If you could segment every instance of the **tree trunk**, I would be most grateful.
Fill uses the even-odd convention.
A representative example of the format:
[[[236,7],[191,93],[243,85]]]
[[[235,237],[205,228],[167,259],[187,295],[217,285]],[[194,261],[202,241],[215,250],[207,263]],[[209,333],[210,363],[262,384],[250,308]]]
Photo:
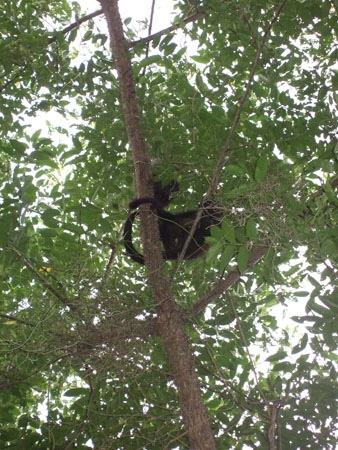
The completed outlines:
[[[157,222],[154,215],[141,210],[141,232],[148,279],[157,308],[157,328],[160,335],[164,340],[177,388],[185,426],[192,450],[208,450],[216,449],[215,441],[204,404],[198,378],[194,367],[192,355],[181,314],[173,298],[170,282],[165,270],[162,255]],[[128,45],[125,39],[118,9],[118,0],[99,0],[102,6],[107,21],[113,53],[117,69],[127,131],[133,155],[138,196],[143,197],[152,195],[150,156],[143,133],[131,64],[128,53]]]

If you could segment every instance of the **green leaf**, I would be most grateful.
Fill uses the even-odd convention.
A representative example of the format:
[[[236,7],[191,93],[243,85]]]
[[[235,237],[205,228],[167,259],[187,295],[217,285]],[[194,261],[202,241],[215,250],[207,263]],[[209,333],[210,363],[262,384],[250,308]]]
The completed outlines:
[[[10,139],[10,142],[12,147],[14,151],[14,156],[17,158],[23,157],[24,156],[26,151],[28,148],[28,146],[24,143],[18,140]]]
[[[266,359],[266,361],[271,362],[273,362],[281,360],[287,357],[287,352],[283,351],[278,351],[278,352],[272,355]]]
[[[236,251],[236,246],[232,245],[226,245],[221,257],[220,264],[220,270],[223,271],[228,265]]]
[[[54,157],[53,153],[49,150],[47,149],[43,149],[45,150],[37,150],[33,152],[30,154],[30,158],[35,160],[35,163],[39,166],[48,166],[52,168],[57,169],[58,168],[58,164],[54,161]]]
[[[204,64],[208,64],[210,61],[210,57],[205,55],[204,56],[198,55],[194,55],[196,56],[191,56],[191,59],[199,63]]]
[[[241,274],[245,273],[245,272],[247,268],[249,256],[249,252],[245,245],[241,245],[239,248],[239,250],[236,259],[238,266],[238,268]]]
[[[232,164],[229,164],[225,169],[225,173],[228,175],[232,175],[241,176],[246,173],[245,172],[243,168]]]
[[[307,347],[308,339],[308,335],[306,334],[304,334],[302,338],[300,343],[293,347],[292,354],[295,354],[300,352],[305,349],[306,345]]]
[[[39,130],[35,131],[31,137],[31,141],[34,143],[37,143],[41,134],[42,130],[41,129],[37,129]]]
[[[224,239],[223,238],[223,232],[220,227],[214,226],[210,228],[210,233],[213,238],[215,238],[216,241]]]
[[[86,396],[86,397],[90,395],[90,390],[86,388],[73,388],[68,390],[62,394],[66,397],[73,397]]]
[[[255,222],[253,219],[249,218],[246,223],[246,234],[249,239],[254,240],[256,239],[257,235],[256,223]]]
[[[294,295],[297,297],[306,297],[310,295],[311,294],[307,291],[298,291],[294,292]]]
[[[233,227],[231,221],[226,218],[224,218],[222,222],[221,227],[223,234],[224,237],[228,242],[233,243],[235,242],[235,231]]]
[[[139,68],[145,67],[150,65],[153,64],[159,63],[159,65],[162,61],[162,57],[159,55],[153,55],[143,59],[139,64]]]
[[[261,156],[258,160],[256,165],[255,172],[255,181],[258,183],[262,183],[266,178],[267,172],[269,165],[269,161],[266,156]]]
[[[335,257],[336,253],[337,255],[337,249],[335,241],[329,238],[328,238],[324,240],[321,245],[321,254],[327,257]]]
[[[55,219],[55,216],[59,216],[59,211],[51,208],[49,208],[43,212],[41,216],[42,219],[45,225],[52,228],[57,228],[59,225],[59,221]]]

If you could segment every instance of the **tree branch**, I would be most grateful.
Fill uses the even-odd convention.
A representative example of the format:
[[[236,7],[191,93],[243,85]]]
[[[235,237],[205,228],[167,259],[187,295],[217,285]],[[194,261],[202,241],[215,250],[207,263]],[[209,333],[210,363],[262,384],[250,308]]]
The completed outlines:
[[[177,271],[179,266],[183,260],[188,247],[195,232],[199,221],[203,212],[203,205],[210,197],[217,185],[220,174],[224,164],[224,161],[229,150],[230,144],[235,130],[238,124],[244,106],[249,94],[250,90],[266,40],[273,25],[278,19],[285,5],[286,0],[282,0],[282,1],[275,14],[272,20],[266,29],[256,55],[245,90],[238,107],[229,133],[221,154],[219,158],[211,181],[207,192],[203,200],[201,205],[186,241],[176,263],[173,273],[173,277]]]
[[[188,311],[185,314],[185,319],[188,320],[190,319],[200,312],[204,310],[207,305],[222,294],[232,286],[235,282],[239,280],[242,274],[240,273],[238,269],[235,269],[229,273],[224,280],[220,280],[217,284],[215,288],[210,291]],[[254,249],[249,259],[248,268],[249,268],[255,265],[259,259],[261,259],[268,249],[268,247],[261,246]]]
[[[41,284],[57,298],[66,306],[70,308],[73,311],[78,313],[78,311],[76,307],[71,303],[69,301],[66,297],[63,296],[50,284],[37,272],[26,257],[18,250],[11,245],[9,245],[8,248],[23,260],[28,270],[33,273],[35,277],[39,280]]]
[[[171,32],[181,28],[185,25],[198,19],[206,15],[208,9],[211,9],[211,7],[206,7],[205,9],[194,14],[186,18],[181,22],[177,24],[168,27],[144,38],[142,38],[136,41],[130,42],[128,45],[129,49],[139,44],[147,43],[156,38],[162,35],[167,34]]]
[[[81,18],[80,18],[62,30],[61,33],[64,35],[68,33],[74,29],[78,27],[85,22],[86,22],[91,19],[102,14],[103,14],[103,10],[101,9],[97,11],[89,14]],[[48,44],[50,44],[57,41],[57,35],[52,37],[48,39]]]
[[[193,357],[185,330],[182,316],[173,298],[171,286],[164,267],[156,215],[146,212],[146,208],[141,208],[140,214],[141,222],[141,231],[148,281],[153,294],[157,310],[157,328],[165,344],[178,392],[184,423],[189,439],[191,448],[198,450],[216,450],[215,442],[204,403],[198,378],[195,370]],[[132,68],[128,53],[128,44],[125,38],[118,8],[118,0],[99,0],[106,16],[110,38],[115,60],[126,127],[132,153],[135,171],[137,191],[138,195],[143,197],[152,196],[153,192],[151,168],[149,151],[145,141],[138,104]]]

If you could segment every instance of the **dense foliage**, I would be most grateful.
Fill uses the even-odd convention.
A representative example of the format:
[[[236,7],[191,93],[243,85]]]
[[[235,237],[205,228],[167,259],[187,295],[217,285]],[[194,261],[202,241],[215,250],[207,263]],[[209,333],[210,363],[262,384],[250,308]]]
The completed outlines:
[[[122,449],[189,448],[180,415],[180,407],[163,344],[153,331],[154,306],[145,278],[145,269],[126,258],[121,243],[121,230],[128,211],[128,203],[135,195],[132,165],[116,77],[103,16],[76,23],[83,15],[76,1],[8,0],[0,4],[0,273],[1,302],[0,307],[0,448],[73,448]],[[276,426],[279,449],[334,449],[337,438],[337,375],[338,295],[334,292],[337,269],[337,95],[337,18],[334,3],[326,0],[288,1],[267,39],[250,90],[227,153],[214,198],[222,205],[225,217],[221,227],[212,229],[212,247],[205,259],[181,264],[172,281],[178,305],[186,312],[213,287],[213,283],[238,267],[243,276],[226,293],[222,293],[203,313],[190,318],[187,327],[206,404],[219,449],[271,448],[270,427]],[[207,0],[176,2],[176,28],[149,41],[149,57],[134,21],[125,20],[146,138],[153,158],[162,159],[155,176],[167,182],[175,177],[181,186],[171,206],[172,211],[196,208],[207,189],[228,136],[263,36],[278,6],[275,1]],[[266,256],[253,267],[248,269],[249,253],[258,246],[266,246]],[[184,26],[183,18],[196,17]],[[169,273],[175,264],[166,262]]]

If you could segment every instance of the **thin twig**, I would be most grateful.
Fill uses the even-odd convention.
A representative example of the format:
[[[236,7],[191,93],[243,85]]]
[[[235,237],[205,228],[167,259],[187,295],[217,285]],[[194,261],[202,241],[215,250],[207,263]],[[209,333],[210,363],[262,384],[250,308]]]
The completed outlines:
[[[235,317],[237,326],[242,340],[246,350],[254,376],[256,383],[257,388],[266,406],[268,411],[269,417],[271,417],[270,407],[267,399],[263,391],[260,386],[257,373],[256,368],[250,353],[248,343],[244,334],[238,314],[231,297],[230,295],[227,295],[227,298],[230,304],[233,313]]]
[[[152,0],[152,4],[151,8],[150,19],[148,30],[148,35],[150,35],[152,31],[153,20],[154,16],[155,2],[155,0]],[[149,54],[149,40],[147,43],[146,53],[145,57],[147,58]]]
[[[9,315],[0,313],[0,317],[8,320],[13,321],[29,326],[33,328],[36,328],[36,324],[34,324],[25,320],[18,318],[14,316]]]
[[[26,257],[19,251],[11,245],[7,247],[12,251],[24,261],[25,265],[29,271],[31,271],[44,287],[48,290],[56,297],[66,306],[70,308],[72,311],[76,311],[78,312],[76,307],[71,303],[69,302],[67,298],[63,296],[51,285],[37,272]]]

